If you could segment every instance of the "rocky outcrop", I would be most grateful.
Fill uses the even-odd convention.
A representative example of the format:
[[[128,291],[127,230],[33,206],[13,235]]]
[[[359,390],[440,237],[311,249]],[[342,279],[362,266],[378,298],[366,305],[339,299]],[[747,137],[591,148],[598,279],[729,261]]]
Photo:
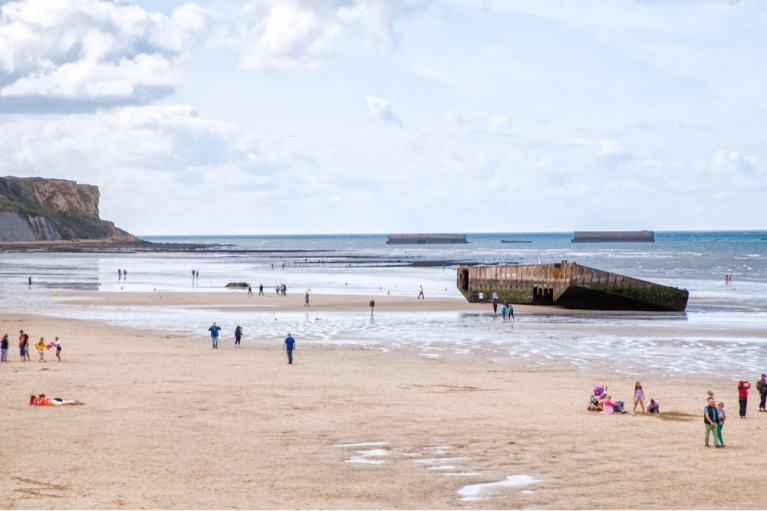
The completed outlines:
[[[126,242],[140,241],[135,236],[115,227],[112,222],[100,220],[98,207],[100,196],[98,187],[90,185],[80,185],[73,181],[54,179],[6,177],[0,179],[0,241],[20,241],[95,240],[112,240]]]

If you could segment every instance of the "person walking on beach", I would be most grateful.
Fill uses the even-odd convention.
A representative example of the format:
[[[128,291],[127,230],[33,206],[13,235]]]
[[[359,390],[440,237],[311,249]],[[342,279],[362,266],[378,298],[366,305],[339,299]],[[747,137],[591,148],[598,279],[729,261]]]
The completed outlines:
[[[44,358],[44,353],[46,345],[42,336],[37,343],[36,342],[35,346],[39,354],[39,357],[38,362],[46,362]]]
[[[739,414],[740,418],[746,418],[748,391],[751,388],[751,384],[747,381],[741,380],[738,385],[739,407]]]
[[[56,355],[58,362],[61,362],[61,353],[62,349],[61,344],[58,337],[55,337],[55,339],[53,343],[55,347],[56,351]]]
[[[32,281],[32,277],[30,275],[28,278],[28,286],[31,290]]]
[[[287,287],[284,283],[282,286],[282,292],[283,296],[286,296],[287,292]]]
[[[199,270],[198,272],[197,270],[195,275],[198,280],[199,278]]]
[[[212,325],[209,329],[212,341],[212,346],[213,350],[218,348],[218,343],[219,333],[221,329],[221,327],[217,326],[215,322],[214,321]]]
[[[241,345],[240,344],[240,343],[242,335],[242,327],[238,325],[236,328],[234,333],[235,337],[235,346]]]
[[[275,290],[278,296],[280,295],[280,291],[281,289],[280,285],[277,285],[275,288]]]
[[[494,313],[493,314],[493,319],[497,318],[498,298],[497,292],[493,292],[492,295],[492,304]]]
[[[247,293],[250,297],[253,293],[252,292],[252,288],[250,284],[248,284],[248,289]]]
[[[372,299],[369,303],[369,305],[371,309],[371,317],[372,317],[374,313],[375,301],[373,300]]]
[[[504,322],[506,321],[507,309],[507,305],[505,304],[503,304],[501,308],[501,310],[502,318]]]
[[[641,406],[642,413],[645,413],[644,396],[643,389],[641,383],[637,381],[635,384],[634,397],[634,405],[632,413],[635,413],[637,405]]]
[[[717,409],[713,398],[708,398],[708,405],[704,409],[705,439],[705,447],[710,447],[709,442],[709,436],[713,433],[715,447],[720,448],[720,441],[717,432],[717,422],[718,420]]]
[[[284,342],[283,348],[286,350],[288,359],[288,364],[293,364],[293,351],[295,348],[295,340],[289,332]]]
[[[717,434],[721,447],[724,448],[725,446],[722,435],[722,429],[726,419],[726,415],[724,410],[724,406],[723,402],[719,402],[717,410]]]
[[[122,270],[118,268],[118,279],[119,281],[122,277]]]
[[[305,294],[305,305],[303,306],[308,307],[309,305],[309,293],[308,290]]]
[[[8,334],[5,334],[0,341],[0,362],[7,362],[7,360],[9,345]]]
[[[419,294],[417,299],[425,299],[423,288],[422,286],[419,286]]]
[[[263,288],[264,290],[264,288],[263,284],[260,284],[259,287],[259,291],[258,295],[264,295]]]
[[[766,405],[767,403],[767,374],[762,374],[760,380],[756,384],[757,391],[760,393],[760,399],[759,412],[763,412],[767,411]]]

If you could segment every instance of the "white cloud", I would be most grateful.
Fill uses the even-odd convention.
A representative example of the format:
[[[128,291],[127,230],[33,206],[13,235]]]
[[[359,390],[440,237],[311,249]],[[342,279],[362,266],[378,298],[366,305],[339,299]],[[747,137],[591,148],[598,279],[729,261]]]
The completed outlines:
[[[369,112],[379,119],[385,122],[395,124],[401,126],[402,124],[401,120],[394,114],[389,101],[375,96],[365,96]]]
[[[628,152],[624,146],[618,141],[614,140],[599,140],[599,151],[600,155],[609,157],[610,156],[622,156],[627,154]]]
[[[132,99],[144,89],[175,86],[179,78],[176,68],[179,61],[207,32],[209,14],[194,4],[177,7],[170,17],[160,13],[150,13],[136,6],[99,0],[25,0],[5,4],[0,11],[0,66],[11,81],[0,90],[0,96],[9,97],[31,96],[85,100],[111,98]]]
[[[394,26],[397,21],[426,6],[430,0],[263,0],[246,5],[245,16],[256,19],[242,29],[239,39],[233,43],[240,53],[240,68],[255,71],[271,70],[285,72],[304,68],[313,69],[318,67],[322,56],[331,53],[335,40],[345,33],[361,33],[365,35],[362,39],[379,47],[389,49],[398,46],[400,36]]]

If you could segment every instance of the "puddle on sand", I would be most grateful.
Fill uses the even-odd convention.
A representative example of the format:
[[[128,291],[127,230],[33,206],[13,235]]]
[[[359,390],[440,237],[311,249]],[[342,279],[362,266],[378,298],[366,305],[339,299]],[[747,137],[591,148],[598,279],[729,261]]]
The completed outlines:
[[[479,495],[484,488],[497,487],[506,487],[523,486],[538,482],[541,482],[530,476],[524,475],[512,475],[501,481],[496,482],[467,485],[458,490],[457,493],[462,496],[461,500],[468,501],[480,500]]]
[[[359,443],[339,444],[333,445],[333,447],[357,447],[378,446],[389,445],[389,442],[363,442]]]
[[[414,462],[419,463],[434,465],[444,463],[450,461],[462,460],[466,458],[453,457],[451,458],[435,458],[425,459],[413,460]]]
[[[374,449],[370,450],[363,450],[355,451],[359,456],[353,456],[345,462],[353,463],[374,464],[383,464],[385,460],[375,459],[374,458],[385,456],[389,453],[384,449]]]

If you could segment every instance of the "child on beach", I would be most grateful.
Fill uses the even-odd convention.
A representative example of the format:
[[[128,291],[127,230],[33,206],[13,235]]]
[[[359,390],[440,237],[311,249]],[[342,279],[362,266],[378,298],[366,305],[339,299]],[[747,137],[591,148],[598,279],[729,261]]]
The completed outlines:
[[[659,403],[656,399],[651,399],[648,406],[647,411],[648,413],[653,414],[658,414],[659,412]]]
[[[645,413],[644,398],[643,389],[641,383],[637,381],[635,384],[634,395],[634,406],[632,412],[636,412],[636,408],[638,404],[640,405],[643,413]]]
[[[503,304],[501,308],[502,317],[504,322],[506,321],[507,309],[508,311],[506,304]]]
[[[236,328],[234,333],[235,337],[235,346],[240,345],[240,343],[242,335],[242,327],[238,325]]]
[[[623,413],[623,409],[624,403],[619,401],[617,402],[612,402],[611,400],[612,396],[608,395],[601,401],[602,413],[607,414],[612,414],[615,412]]]
[[[738,385],[739,407],[739,414],[740,418],[746,418],[748,391],[751,387],[751,384],[747,381],[741,380]]]
[[[724,448],[725,446],[722,436],[722,430],[724,423],[726,419],[726,415],[724,410],[724,406],[723,402],[719,402],[717,410],[717,434],[721,447]]]
[[[54,343],[53,343],[56,349],[56,356],[59,363],[61,360],[61,353],[62,349],[61,344],[58,337],[55,337]]]
[[[44,351],[46,346],[43,337],[41,337],[39,341],[35,344],[35,346],[39,354],[39,357],[38,362],[45,362],[44,355]]]

